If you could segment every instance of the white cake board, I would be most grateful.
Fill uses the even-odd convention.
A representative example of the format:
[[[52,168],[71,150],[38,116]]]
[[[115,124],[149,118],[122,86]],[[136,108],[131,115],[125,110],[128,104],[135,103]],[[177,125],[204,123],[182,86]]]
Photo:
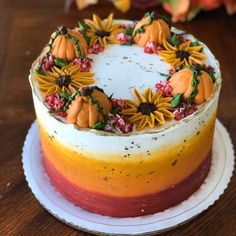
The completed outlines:
[[[159,233],[177,226],[193,218],[205,210],[217,200],[227,187],[233,172],[234,166],[234,152],[231,140],[227,131],[217,119],[214,137],[213,150],[213,157],[211,169],[207,178],[199,190],[188,199],[180,204],[163,212],[140,217],[128,218],[116,218],[104,216],[92,213],[77,207],[59,194],[51,184],[42,163],[43,155],[41,150],[38,126],[35,120],[26,137],[23,149],[23,167],[27,182],[33,193],[42,206],[58,219],[78,229],[96,234],[121,235],[134,235]]]

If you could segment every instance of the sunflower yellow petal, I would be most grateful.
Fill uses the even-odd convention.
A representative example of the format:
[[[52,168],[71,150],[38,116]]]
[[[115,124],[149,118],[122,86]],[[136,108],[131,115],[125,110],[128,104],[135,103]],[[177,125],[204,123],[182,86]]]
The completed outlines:
[[[137,109],[135,108],[127,108],[129,109],[124,109],[122,112],[122,114],[127,115],[132,115],[137,113]]]
[[[162,113],[164,117],[168,118],[169,119],[173,119],[174,118],[174,114],[166,109],[165,108],[161,108],[157,110]]]
[[[86,25],[88,25],[91,30],[97,30],[98,29],[94,22],[92,20],[86,19],[84,21]]]
[[[52,72],[53,73],[58,75],[58,76],[62,75],[61,70],[55,66],[54,66],[51,68]]]
[[[177,51],[177,48],[176,47],[171,45],[172,44],[169,44],[167,40],[164,39],[163,41],[163,45],[165,49],[172,51]]]
[[[110,13],[108,17],[107,18],[104,23],[105,29],[109,29],[111,27],[113,20],[113,13]]]
[[[139,113],[137,113],[131,117],[129,118],[130,122],[136,122],[143,118],[142,114],[141,113],[140,111]]]
[[[147,123],[148,123],[150,128],[154,128],[155,124],[155,117],[153,113],[151,113],[149,119],[147,119]]]
[[[147,120],[145,116],[143,116],[136,129],[139,131],[143,130],[146,126],[147,124]]]
[[[161,125],[165,124],[164,116],[161,112],[157,111],[154,111],[154,116],[156,121]]]
[[[103,25],[102,21],[99,16],[98,16],[95,14],[93,14],[93,21],[99,30],[105,30],[104,26]]]
[[[184,50],[188,51],[189,46],[190,48],[191,41],[187,41],[184,43],[182,43],[179,47],[180,50]]]
[[[191,62],[191,64],[195,64],[193,63],[198,64],[202,64],[205,62],[202,60],[198,60],[198,59],[193,57],[189,57],[189,59]]]
[[[134,92],[135,96],[137,99],[139,103],[143,103],[147,102],[144,96],[143,97],[143,93],[142,95],[136,88],[134,88]]]
[[[202,50],[202,46],[192,46],[194,47],[189,47],[188,51],[190,52],[195,51],[201,52],[200,51]]]
[[[144,97],[146,101],[150,103],[152,99],[153,95],[152,89],[150,88],[146,89],[146,90],[144,94]]]

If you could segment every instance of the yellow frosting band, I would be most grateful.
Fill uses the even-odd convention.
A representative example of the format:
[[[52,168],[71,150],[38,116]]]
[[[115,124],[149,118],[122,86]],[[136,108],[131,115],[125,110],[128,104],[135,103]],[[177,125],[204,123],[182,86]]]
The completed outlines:
[[[216,115],[214,113],[210,119],[190,136],[186,137],[178,143],[174,143],[170,146],[164,146],[160,149],[156,150],[150,150],[149,157],[145,156],[138,152],[135,158],[125,158],[120,154],[104,153],[102,158],[97,159],[92,156],[85,153],[77,153],[68,147],[49,136],[40,122],[40,132],[43,151],[47,159],[56,169],[62,175],[70,181],[80,187],[90,191],[97,192],[113,196],[120,196],[124,197],[133,196],[139,196],[158,192],[173,186],[186,178],[202,163],[209,153],[211,149]]]

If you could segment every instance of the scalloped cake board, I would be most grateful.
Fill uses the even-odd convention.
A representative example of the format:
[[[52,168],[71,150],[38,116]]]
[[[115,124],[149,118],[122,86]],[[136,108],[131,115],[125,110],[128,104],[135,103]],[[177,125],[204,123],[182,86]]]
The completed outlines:
[[[234,152],[232,143],[229,134],[222,124],[217,119],[214,137],[213,150],[213,157],[211,169],[209,174],[203,185],[187,200],[176,206],[159,213],[140,217],[128,218],[116,218],[95,214],[82,209],[73,204],[60,195],[51,184],[42,163],[43,155],[41,150],[38,126],[36,120],[32,125],[27,134],[23,149],[23,167],[27,182],[33,193],[42,206],[58,219],[78,229],[96,234],[123,235],[134,235],[159,233],[177,226],[193,218],[205,210],[217,200],[227,187],[233,172],[234,166]]]

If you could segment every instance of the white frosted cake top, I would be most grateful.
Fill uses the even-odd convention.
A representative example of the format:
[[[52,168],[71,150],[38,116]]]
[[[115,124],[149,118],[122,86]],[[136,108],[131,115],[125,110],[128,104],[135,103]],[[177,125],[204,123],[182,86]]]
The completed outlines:
[[[134,99],[133,90],[135,87],[143,92],[149,87],[155,89],[155,84],[161,81],[165,81],[165,78],[160,73],[167,74],[172,67],[164,61],[161,56],[154,54],[148,54],[143,52],[143,48],[136,45],[129,46],[125,45],[108,45],[105,51],[98,54],[88,54],[94,61],[90,70],[95,73],[96,85],[102,88],[108,96],[112,94],[114,98]],[[216,75],[215,73],[216,79],[220,77],[219,65],[213,55],[205,44],[201,43],[203,46],[203,50],[207,57],[206,64],[210,65],[215,69]],[[190,35],[186,35],[186,37],[196,40],[195,36]],[[182,32],[181,30],[176,32]]]
[[[133,89],[136,88],[144,92],[148,87],[154,88],[155,84],[163,80],[163,76],[160,75],[160,73],[167,73],[170,68],[171,67],[160,58],[162,57],[152,54],[147,54],[143,53],[143,49],[135,45],[131,46],[109,45],[106,50],[98,54],[93,54],[89,55],[94,61],[92,66],[91,71],[95,73],[96,85],[104,89],[106,94],[113,94],[114,98],[118,98],[133,99]]]
[[[169,31],[171,35],[181,35],[185,41],[181,42],[179,46],[171,45],[169,39],[169,45],[152,42],[148,42],[144,48],[137,43],[135,44],[137,36],[133,37],[126,35],[132,41],[132,45],[113,44],[109,43],[105,45],[99,41],[93,41],[90,30],[86,30],[87,36],[91,37],[89,47],[84,49],[84,55],[88,49],[88,53],[87,56],[78,57],[78,51],[71,51],[71,48],[64,52],[60,52],[60,47],[65,50],[65,46],[61,46],[64,41],[68,40],[67,47],[71,42],[75,44],[75,49],[82,53],[85,40],[76,35],[85,32],[76,30],[72,31],[63,27],[54,33],[49,43],[51,49],[46,47],[41,55],[33,66],[30,79],[33,90],[41,101],[55,117],[55,119],[65,123],[77,122],[77,128],[95,128],[90,125],[90,120],[87,120],[87,127],[83,119],[84,115],[79,118],[68,118],[68,112],[69,108],[74,102],[73,94],[82,86],[97,86],[104,91],[107,96],[116,99],[121,99],[124,103],[128,98],[127,104],[123,111],[123,107],[119,107],[119,112],[114,114],[114,101],[110,100],[112,105],[108,105],[110,112],[104,114],[104,108],[98,101],[92,97],[93,102],[89,106],[96,103],[97,109],[103,108],[101,115],[106,118],[104,122],[122,122],[126,125],[131,122],[133,127],[133,132],[137,132],[136,127],[136,121],[132,122],[134,114],[124,111],[131,108],[133,103],[137,103],[137,96],[147,93],[147,88],[151,89],[154,97],[154,93],[162,93],[158,89],[158,84],[163,83],[168,84],[166,74],[170,79],[185,68],[198,71],[198,76],[202,74],[201,69],[192,69],[191,62],[189,66],[182,65],[180,69],[167,62],[172,61],[162,55],[169,55],[168,48],[180,47],[176,53],[181,60],[185,58],[190,60],[191,56],[195,57],[194,53],[190,55],[190,51],[201,47],[201,54],[205,57],[203,66],[214,71],[214,88],[206,101],[193,104],[193,110],[186,114],[182,114],[194,102],[195,97],[199,90],[198,86],[192,100],[186,99],[184,93],[175,92],[175,88],[171,88],[172,94],[160,96],[170,105],[162,105],[164,109],[173,112],[172,118],[168,114],[170,121],[162,123],[160,116],[154,112],[159,111],[166,113],[156,102],[153,107],[150,101],[138,102],[135,112],[140,113],[147,118],[147,126],[139,129],[143,132],[154,132],[160,129],[164,129],[185,119],[186,116],[191,117],[197,112],[201,112],[210,99],[215,95],[216,89],[221,82],[220,77],[219,63],[215,58],[206,45],[200,42],[190,34],[186,34],[174,28]],[[182,96],[182,102],[174,106],[171,100],[164,97],[174,97],[179,94]],[[192,49],[183,49],[181,45],[190,40]],[[118,21],[114,21],[117,23],[111,26],[117,33],[111,40],[119,34],[125,34],[121,30],[117,31],[116,26]],[[158,53],[146,53],[146,50],[155,50],[160,46]],[[199,83],[205,83],[202,78],[192,76]],[[116,127],[115,130],[108,130],[108,132],[121,132],[120,127]],[[152,122],[151,113],[155,114],[156,120]],[[140,107],[141,102],[145,105],[149,104],[149,107]],[[99,35],[106,33],[105,31],[97,31]],[[122,21],[122,24],[127,23],[129,26],[130,21]],[[77,95],[83,96],[81,92],[77,92]],[[99,118],[96,123],[103,121]],[[96,52],[94,50],[95,46],[98,48]],[[172,75],[171,70],[176,70]],[[91,96],[86,94],[91,101]],[[197,41],[197,45],[191,44]],[[83,72],[82,66],[86,67]],[[135,35],[135,28],[132,35]],[[187,108],[180,108],[185,105]],[[198,56],[196,56],[197,60],[200,60]],[[86,77],[85,82],[82,79]],[[83,122],[78,121],[81,118]],[[60,36],[62,39],[57,40]],[[72,94],[73,98],[69,99]],[[190,93],[194,94],[194,90]],[[95,33],[95,38],[98,37]]]

